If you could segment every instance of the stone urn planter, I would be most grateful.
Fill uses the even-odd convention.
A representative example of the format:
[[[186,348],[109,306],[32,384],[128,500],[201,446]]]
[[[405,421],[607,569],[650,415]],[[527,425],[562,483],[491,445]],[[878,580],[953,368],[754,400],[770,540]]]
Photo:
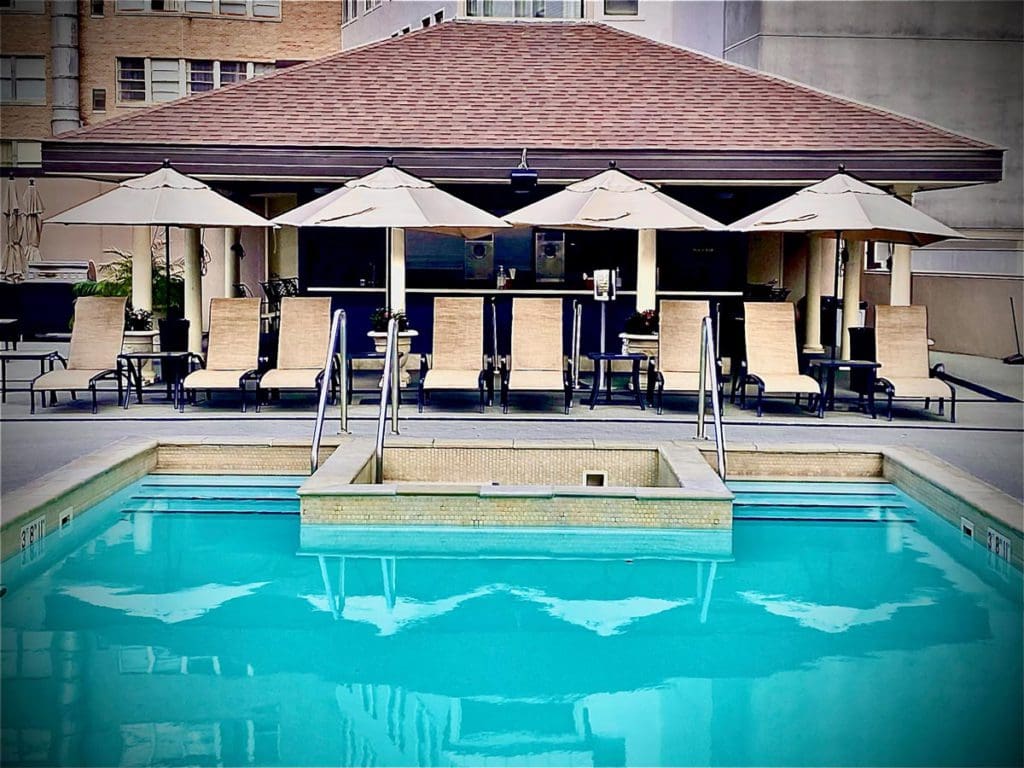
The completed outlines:
[[[401,386],[406,387],[409,382],[409,375],[406,369],[409,359],[412,339],[418,336],[418,331],[410,329],[398,332],[399,372]],[[366,334],[373,340],[375,351],[381,354],[385,352],[387,336],[387,331],[370,331]]]
[[[658,333],[640,334],[622,332],[618,335],[622,343],[622,354],[642,354],[650,358],[657,357],[658,349]],[[646,391],[647,381],[647,362],[642,362],[641,367],[640,380],[641,388]]]
[[[159,351],[158,334],[159,330],[130,330],[125,331],[122,349],[124,353],[145,352]],[[155,373],[153,368],[152,361],[146,361],[142,369],[143,382],[147,385],[152,384],[155,379]]]

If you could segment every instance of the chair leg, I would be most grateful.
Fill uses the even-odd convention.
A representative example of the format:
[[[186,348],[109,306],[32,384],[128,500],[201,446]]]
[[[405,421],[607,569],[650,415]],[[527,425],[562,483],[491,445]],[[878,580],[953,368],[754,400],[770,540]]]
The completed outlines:
[[[931,398],[924,398],[924,407],[926,410],[930,410]],[[942,415],[942,398],[939,399],[940,407],[939,414]]]
[[[487,400],[486,389],[482,381],[479,386],[480,413],[483,414],[485,411]]]
[[[423,380],[421,377],[417,390],[417,405],[418,413],[422,413],[424,405],[424,391]]]
[[[95,382],[90,385],[91,398],[92,402],[92,414],[96,414],[98,412],[97,397],[96,385]]]
[[[944,398],[939,398],[938,403],[939,403],[938,408],[938,415],[943,417],[944,413],[944,405],[945,401]]]
[[[35,414],[36,407],[35,398],[36,393],[34,388],[30,388],[30,414]]]
[[[663,412],[664,386],[663,381],[658,383],[657,390],[657,414],[662,416]]]
[[[950,409],[950,419],[951,423],[956,423],[956,391],[951,386]]]
[[[746,380],[741,380],[740,385],[740,406],[742,410],[746,410],[747,406],[747,399],[746,394],[747,384]]]
[[[241,400],[241,413],[246,413],[246,409],[247,405],[246,400],[246,388],[244,384],[240,386]]]
[[[762,408],[763,394],[763,386],[759,384],[757,386],[757,395],[756,406],[757,416],[760,418],[763,414]]]
[[[888,415],[887,420],[891,422],[893,419],[893,412],[892,408],[893,398],[893,391],[890,389],[887,394],[887,405]]]

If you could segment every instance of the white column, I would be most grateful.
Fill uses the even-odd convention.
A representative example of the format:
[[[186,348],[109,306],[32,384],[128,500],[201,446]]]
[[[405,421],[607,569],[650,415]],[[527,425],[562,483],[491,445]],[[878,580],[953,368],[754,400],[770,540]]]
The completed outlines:
[[[843,279],[843,312],[841,354],[842,359],[850,359],[850,349],[849,328],[859,326],[860,287],[863,269],[864,253],[864,241],[847,240],[849,258],[846,264]]]
[[[388,303],[392,311],[399,311],[404,313],[406,308],[405,294],[406,278],[405,247],[405,230],[400,228],[394,228],[389,231],[390,240],[389,257],[390,291],[388,298]]]
[[[894,306],[908,306],[911,302],[911,247],[907,245],[893,245],[890,279],[890,304]]]
[[[809,246],[806,275],[805,328],[805,344],[803,350],[807,353],[819,353],[824,351],[820,341],[821,333],[820,322],[821,294],[823,250],[828,247],[829,241],[819,237],[811,237]]]
[[[131,301],[134,309],[152,311],[152,299],[153,275],[151,245],[151,231],[149,226],[134,226],[133,233],[132,282]]]
[[[636,310],[639,312],[656,309],[657,255],[657,246],[656,241],[657,231],[653,229],[640,229],[638,233]]]
[[[201,353],[202,349],[203,318],[202,305],[201,258],[200,230],[196,228],[184,229],[185,237],[184,280],[184,316],[190,322],[188,346],[190,352]]]
[[[238,228],[225,228],[224,233],[224,296],[230,298],[235,296],[235,285],[239,283],[240,261],[237,253],[232,247],[239,242],[240,233]]]

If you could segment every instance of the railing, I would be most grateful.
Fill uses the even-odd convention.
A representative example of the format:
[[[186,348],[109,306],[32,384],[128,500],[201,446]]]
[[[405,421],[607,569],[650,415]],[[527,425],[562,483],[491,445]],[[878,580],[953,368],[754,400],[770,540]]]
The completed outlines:
[[[319,462],[319,451],[326,411],[328,392],[332,386],[333,372],[337,349],[339,379],[340,431],[347,432],[348,410],[348,382],[346,373],[347,351],[347,318],[344,310],[336,310],[333,315],[327,352],[323,375],[321,380],[317,412],[315,420],[310,459],[311,473],[317,470]]]
[[[704,317],[701,324],[701,349],[699,371],[699,385],[697,427],[697,439],[706,439],[706,396],[705,392],[709,365],[713,367],[717,358],[716,353],[711,318]],[[714,423],[718,472],[723,481],[726,477],[725,438],[722,425],[720,393],[716,374],[714,384],[711,388],[712,414]]]
[[[393,316],[388,323],[386,344],[384,356],[384,367],[381,383],[381,396],[378,417],[375,451],[375,480],[378,484],[383,481],[383,458],[387,404],[391,401],[392,432],[398,435],[398,414],[400,395],[399,386],[398,345],[398,330],[397,321]]]
[[[577,300],[573,300],[573,321],[572,342],[573,384],[574,390],[580,388],[579,379],[581,344],[581,334],[582,304]]]

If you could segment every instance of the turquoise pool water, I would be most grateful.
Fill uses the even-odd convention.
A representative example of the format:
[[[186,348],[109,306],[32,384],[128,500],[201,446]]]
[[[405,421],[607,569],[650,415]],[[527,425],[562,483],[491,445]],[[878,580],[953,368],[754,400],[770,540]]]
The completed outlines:
[[[294,478],[193,478],[154,476],[143,479],[2,566],[9,592],[2,600],[2,763],[6,765],[1021,765],[1022,756],[1022,576],[888,484],[733,484],[739,496],[733,534],[706,533],[312,530],[300,537]]]

